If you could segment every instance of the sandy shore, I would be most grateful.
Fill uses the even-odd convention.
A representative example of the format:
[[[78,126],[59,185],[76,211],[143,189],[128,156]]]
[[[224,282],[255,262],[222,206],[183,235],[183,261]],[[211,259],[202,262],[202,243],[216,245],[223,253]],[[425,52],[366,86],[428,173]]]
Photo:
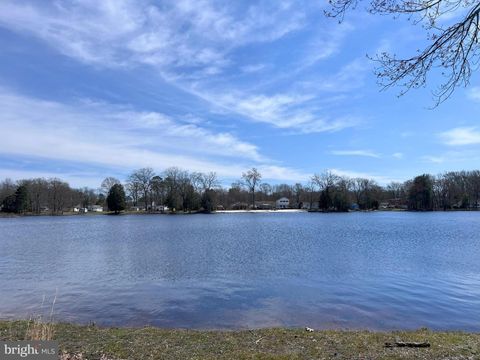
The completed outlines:
[[[214,212],[217,213],[298,213],[307,212],[307,210],[299,209],[279,209],[265,210],[260,209],[256,210],[218,210]]]

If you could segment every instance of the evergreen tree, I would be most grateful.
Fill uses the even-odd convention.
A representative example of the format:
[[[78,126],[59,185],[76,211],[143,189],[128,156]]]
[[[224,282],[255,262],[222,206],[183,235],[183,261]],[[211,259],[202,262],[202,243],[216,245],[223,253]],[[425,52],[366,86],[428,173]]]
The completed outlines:
[[[116,215],[117,214],[126,208],[126,198],[124,189],[122,185],[120,184],[114,184],[110,189],[107,198],[107,204],[110,211],[114,211]]]
[[[201,201],[201,205],[204,210],[204,211],[209,213],[215,210],[216,206],[216,194],[215,190],[205,190],[205,191],[202,195]]]
[[[333,205],[335,209],[335,211],[342,212],[347,212],[349,208],[349,202],[346,193],[340,192],[336,192],[334,196],[333,203]]]
[[[200,205],[200,200],[201,200],[193,187],[194,186],[189,185],[186,190],[186,191],[183,203],[183,211],[185,211],[198,210],[198,209]]]
[[[409,202],[408,206],[410,210],[419,210],[424,211],[433,209],[433,192],[432,188],[433,186],[433,182],[431,176],[424,174],[415,178],[409,190]]]
[[[323,210],[324,211],[329,211],[333,204],[329,189],[326,189],[321,191],[319,201],[319,209]]]
[[[22,185],[17,188],[17,189],[15,193],[15,212],[18,213],[23,213],[27,210],[28,202],[28,193],[26,185]]]
[[[15,211],[15,194],[11,194],[4,199],[2,203],[2,211],[8,213],[14,213]]]
[[[22,185],[17,188],[14,194],[7,196],[2,203],[2,211],[10,213],[23,213],[27,210],[28,204],[28,191],[26,185]]]

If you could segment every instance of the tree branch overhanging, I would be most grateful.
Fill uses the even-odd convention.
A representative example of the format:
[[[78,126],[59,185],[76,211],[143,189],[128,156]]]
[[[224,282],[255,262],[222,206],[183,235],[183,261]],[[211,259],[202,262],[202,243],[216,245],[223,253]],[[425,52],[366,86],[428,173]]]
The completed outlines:
[[[399,58],[394,54],[382,53],[370,58],[376,61],[375,73],[381,86],[385,89],[395,85],[402,87],[401,96],[413,88],[426,87],[428,74],[435,69],[440,69],[444,80],[441,84],[433,93],[437,106],[450,97],[457,87],[468,86],[472,72],[478,69],[480,57],[479,35],[480,27],[480,1],[465,0],[372,0],[367,7],[368,11],[373,14],[400,16],[405,15],[415,24],[422,24],[424,29],[431,34],[428,37],[429,45],[410,58]],[[357,7],[361,0],[330,0],[331,9],[325,14],[343,21],[346,12]],[[460,20],[448,26],[440,25],[442,18],[450,14],[462,15]]]

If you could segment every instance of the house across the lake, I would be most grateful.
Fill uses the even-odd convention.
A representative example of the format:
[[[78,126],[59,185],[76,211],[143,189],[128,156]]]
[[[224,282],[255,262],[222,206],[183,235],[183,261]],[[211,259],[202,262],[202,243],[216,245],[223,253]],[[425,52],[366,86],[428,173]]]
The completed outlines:
[[[274,206],[278,209],[285,209],[289,208],[290,204],[290,202],[288,198],[284,197],[280,198],[281,199],[276,200],[276,206]]]
[[[88,207],[88,211],[95,212],[103,212],[103,207],[99,205],[92,205]]]
[[[256,209],[265,210],[270,210],[275,208],[275,203],[272,201],[260,201],[262,202],[257,202],[255,203],[255,207]]]
[[[169,210],[168,206],[164,205],[154,205],[153,210],[156,211],[165,212]]]

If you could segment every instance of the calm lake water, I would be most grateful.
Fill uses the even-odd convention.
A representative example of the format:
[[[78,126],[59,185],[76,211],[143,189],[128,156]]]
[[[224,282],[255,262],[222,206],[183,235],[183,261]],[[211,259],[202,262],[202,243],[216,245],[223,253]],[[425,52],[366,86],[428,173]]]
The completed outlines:
[[[22,318],[48,311],[56,292],[55,316],[57,320],[85,323],[92,321],[102,325],[202,328],[252,328],[277,326],[327,328],[407,329],[423,327],[480,331],[480,212],[420,213],[375,212],[371,213],[331,214],[299,213],[227,214],[180,216],[155,215],[123,216],[26,217],[0,220],[0,318]]]

